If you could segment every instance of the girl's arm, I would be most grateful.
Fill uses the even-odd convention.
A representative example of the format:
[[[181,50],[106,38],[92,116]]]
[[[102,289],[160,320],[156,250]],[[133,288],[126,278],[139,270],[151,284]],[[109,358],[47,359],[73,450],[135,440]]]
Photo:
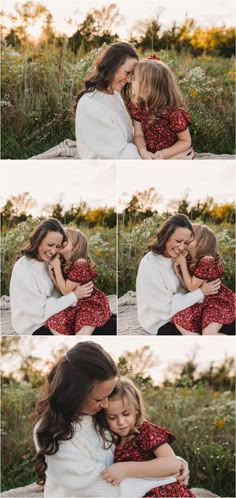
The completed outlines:
[[[182,287],[187,290],[188,290],[183,279],[179,264],[176,261],[173,266],[174,271],[177,277],[180,282]]]
[[[189,291],[193,291],[199,289],[204,282],[204,280],[191,275],[188,268],[186,259],[181,253],[176,259],[176,261],[180,266],[185,286]]]
[[[60,291],[63,295],[66,295],[73,291],[78,285],[78,283],[64,278],[61,268],[61,263],[59,255],[56,255],[50,263],[54,270],[55,280],[56,280],[56,284]]]
[[[155,154],[148,151],[147,150],[146,146],[143,132],[141,122],[134,120],[133,119],[134,131],[134,142],[143,160],[144,159],[153,159],[155,158]]]
[[[177,134],[177,138],[178,138],[177,142],[172,146],[168,148],[162,150],[155,153],[155,159],[168,159],[178,154],[187,150],[191,147],[191,138],[190,133],[188,128],[182,132]]]
[[[167,477],[179,473],[181,465],[181,463],[170,446],[166,442],[154,451],[156,458],[148,461],[138,462],[118,462],[111,465],[102,472],[102,475],[105,480],[113,485],[117,485],[124,479],[128,477],[145,478],[155,478]]]

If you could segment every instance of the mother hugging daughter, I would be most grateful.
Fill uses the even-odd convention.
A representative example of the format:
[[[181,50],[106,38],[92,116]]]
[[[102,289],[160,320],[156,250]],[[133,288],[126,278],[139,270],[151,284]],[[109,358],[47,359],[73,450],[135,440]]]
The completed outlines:
[[[104,293],[94,286],[93,281],[97,274],[95,266],[88,254],[88,245],[87,240],[80,230],[70,228],[65,230],[58,220],[50,218],[37,225],[29,237],[29,242],[22,248],[22,255],[15,264],[12,271],[10,286],[10,291],[12,322],[14,330],[19,334],[30,335],[53,335],[57,334],[72,335],[82,334],[91,335],[116,334],[116,324],[115,315],[112,315],[107,298]]]
[[[222,259],[219,254],[215,235],[206,225],[192,225],[188,217],[182,214],[176,214],[167,219],[159,228],[155,240],[148,246],[149,250],[140,262],[137,277],[137,302],[139,322],[144,329],[151,334],[165,335],[194,334],[213,335],[221,333],[234,335],[235,307],[235,297],[232,291],[221,282],[221,278],[224,272]]]

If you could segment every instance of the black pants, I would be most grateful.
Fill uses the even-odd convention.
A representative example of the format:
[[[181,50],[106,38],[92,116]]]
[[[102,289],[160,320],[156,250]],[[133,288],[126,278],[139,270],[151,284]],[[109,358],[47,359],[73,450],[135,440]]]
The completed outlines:
[[[168,323],[164,325],[161,327],[160,328],[157,334],[159,337],[159,335],[163,336],[176,335],[182,335],[178,330],[175,325],[169,322]],[[224,324],[221,329],[220,332],[226,335],[235,335],[235,321],[230,324]],[[197,333],[196,336],[198,335]]]
[[[92,335],[116,335],[117,333],[116,319],[116,315],[112,314],[111,318],[109,320],[105,325],[100,327],[96,327]],[[42,326],[33,333],[33,335],[39,336],[46,335],[53,335],[47,326]]]

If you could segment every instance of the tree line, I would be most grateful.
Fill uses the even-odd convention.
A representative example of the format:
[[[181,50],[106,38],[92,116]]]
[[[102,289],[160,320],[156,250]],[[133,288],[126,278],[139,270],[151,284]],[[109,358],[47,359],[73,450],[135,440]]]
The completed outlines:
[[[18,51],[35,46],[35,41],[29,33],[29,28],[37,20],[41,20],[41,33],[37,41],[38,48],[53,46],[64,50],[65,43],[73,54],[82,56],[104,44],[109,44],[120,40],[115,28],[124,20],[115,2],[101,8],[94,8],[89,11],[81,22],[74,23],[69,18],[67,24],[74,27],[74,34],[68,36],[57,33],[51,12],[43,5],[30,0],[21,5],[16,4],[14,8],[14,14],[7,15],[2,10],[2,27],[3,39],[7,45],[11,46]],[[209,54],[230,57],[235,54],[235,31],[233,27],[227,27],[223,24],[219,27],[203,28],[199,27],[194,19],[186,17],[183,23],[178,26],[175,21],[170,28],[164,29],[161,22],[161,14],[144,21],[138,21],[130,30],[129,42],[142,52],[146,50],[156,51],[165,50],[188,51],[193,55]],[[11,27],[7,28],[10,22]]]

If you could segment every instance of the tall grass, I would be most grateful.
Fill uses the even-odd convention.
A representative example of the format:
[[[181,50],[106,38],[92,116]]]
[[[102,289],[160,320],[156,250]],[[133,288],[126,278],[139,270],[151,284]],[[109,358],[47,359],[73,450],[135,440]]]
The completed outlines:
[[[75,139],[74,124],[74,117],[72,112],[73,102],[81,88],[84,78],[90,71],[96,58],[101,50],[100,48],[83,57],[75,58],[65,43],[61,49],[57,49],[53,46],[38,50],[29,50],[22,53],[17,53],[10,47],[3,45],[2,52],[2,99],[1,103],[2,113],[2,159],[24,159],[40,153],[57,144],[67,138]],[[192,116],[193,122],[191,129],[195,149],[199,152],[226,153],[233,154],[235,149],[234,88],[235,79],[234,60],[220,57],[202,56],[194,58],[186,52],[179,54],[173,51],[162,51],[157,55],[172,68],[184,95],[187,106]],[[142,57],[148,54],[138,54]]]

